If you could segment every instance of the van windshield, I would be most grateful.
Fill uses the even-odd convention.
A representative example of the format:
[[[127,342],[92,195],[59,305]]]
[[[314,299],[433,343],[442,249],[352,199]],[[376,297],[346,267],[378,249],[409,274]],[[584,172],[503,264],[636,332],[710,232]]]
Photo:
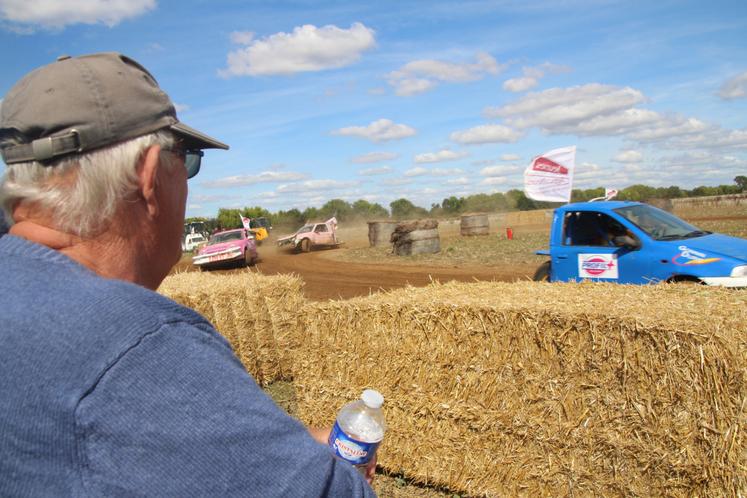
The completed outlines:
[[[697,237],[712,233],[710,232],[701,230],[694,226],[665,211],[648,205],[641,204],[614,209],[614,211],[628,220],[654,239],[659,240],[676,240]]]

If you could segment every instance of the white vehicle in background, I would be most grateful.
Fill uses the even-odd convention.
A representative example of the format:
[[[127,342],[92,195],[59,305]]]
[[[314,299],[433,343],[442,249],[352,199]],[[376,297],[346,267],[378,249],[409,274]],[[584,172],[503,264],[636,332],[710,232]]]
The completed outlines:
[[[182,243],[182,252],[193,252],[201,246],[206,244],[207,240],[203,234],[199,233],[189,233],[184,236]]]
[[[337,247],[343,243],[338,240],[336,235],[337,225],[337,219],[334,217],[322,223],[312,223],[304,225],[293,234],[277,239],[278,246],[290,245],[296,252],[309,252],[312,248],[327,247]]]

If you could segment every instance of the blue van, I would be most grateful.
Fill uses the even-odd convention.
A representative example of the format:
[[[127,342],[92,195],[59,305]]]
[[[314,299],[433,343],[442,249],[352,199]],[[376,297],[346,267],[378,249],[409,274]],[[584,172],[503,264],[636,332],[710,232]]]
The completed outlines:
[[[555,210],[550,235],[550,249],[536,252],[551,257],[536,272],[534,279],[540,281],[580,281],[585,280],[637,284],[665,282],[688,282],[729,287],[747,287],[747,240],[702,230],[665,211],[644,203],[623,201],[602,201],[567,204]]]

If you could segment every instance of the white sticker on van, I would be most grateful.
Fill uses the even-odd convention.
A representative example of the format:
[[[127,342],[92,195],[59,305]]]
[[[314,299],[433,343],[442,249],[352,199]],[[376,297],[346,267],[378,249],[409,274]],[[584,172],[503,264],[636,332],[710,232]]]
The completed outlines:
[[[615,254],[578,254],[578,273],[580,278],[615,279],[619,278],[618,269],[617,258]]]

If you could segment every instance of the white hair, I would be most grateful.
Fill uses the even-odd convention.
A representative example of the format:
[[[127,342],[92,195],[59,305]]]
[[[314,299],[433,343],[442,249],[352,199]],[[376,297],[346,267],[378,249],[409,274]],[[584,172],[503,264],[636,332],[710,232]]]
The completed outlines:
[[[49,215],[56,229],[86,238],[97,234],[106,229],[119,206],[138,188],[138,178],[136,168],[141,155],[150,146],[170,147],[174,141],[172,134],[166,131],[159,131],[117,144],[88,152],[65,157],[54,162],[46,164],[33,161],[9,165],[0,184],[0,206],[4,211],[9,225],[13,225],[12,210],[20,203],[33,204]],[[162,162],[170,169],[176,162],[163,157]]]

